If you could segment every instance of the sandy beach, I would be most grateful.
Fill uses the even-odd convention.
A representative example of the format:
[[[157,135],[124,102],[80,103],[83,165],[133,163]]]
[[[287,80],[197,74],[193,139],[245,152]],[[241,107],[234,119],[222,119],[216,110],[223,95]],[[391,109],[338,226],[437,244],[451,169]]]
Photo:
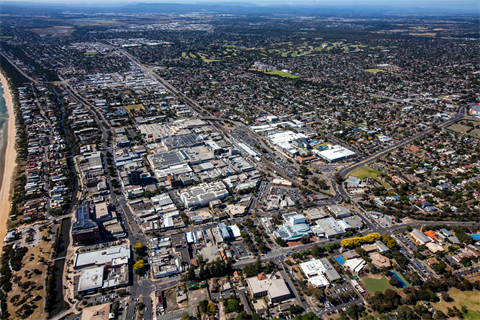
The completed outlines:
[[[0,80],[2,84],[4,95],[3,95],[8,111],[8,131],[7,135],[8,139],[6,149],[4,172],[2,184],[0,191],[0,247],[3,246],[4,237],[7,231],[7,219],[8,221],[11,206],[10,195],[10,188],[16,164],[16,156],[17,156],[15,148],[16,135],[16,131],[14,111],[13,102],[10,89],[7,80],[1,72],[0,75]]]

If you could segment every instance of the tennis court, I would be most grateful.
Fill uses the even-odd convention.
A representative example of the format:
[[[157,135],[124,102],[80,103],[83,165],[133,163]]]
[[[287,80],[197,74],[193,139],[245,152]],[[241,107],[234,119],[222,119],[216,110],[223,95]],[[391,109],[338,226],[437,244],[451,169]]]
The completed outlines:
[[[408,285],[399,274],[396,273],[398,272],[392,272],[387,275],[390,277],[395,276],[401,284],[401,288],[407,287]]]
[[[334,256],[335,260],[341,265],[343,265],[345,262],[345,258],[341,255],[337,255],[339,256]]]

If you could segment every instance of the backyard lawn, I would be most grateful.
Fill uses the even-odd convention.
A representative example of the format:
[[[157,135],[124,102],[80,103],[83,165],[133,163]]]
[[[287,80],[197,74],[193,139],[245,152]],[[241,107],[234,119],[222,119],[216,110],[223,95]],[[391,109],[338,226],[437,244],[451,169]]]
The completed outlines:
[[[371,168],[367,166],[363,166],[350,173],[350,177],[351,176],[357,177],[361,179],[370,178],[374,179],[376,181],[386,188],[390,188],[390,187],[387,183],[383,181],[378,178],[382,173],[379,171]]]
[[[372,295],[377,291],[385,292],[388,289],[396,290],[395,288],[390,285],[388,280],[384,275],[381,279],[377,279],[366,277],[361,279],[361,280],[363,284]]]

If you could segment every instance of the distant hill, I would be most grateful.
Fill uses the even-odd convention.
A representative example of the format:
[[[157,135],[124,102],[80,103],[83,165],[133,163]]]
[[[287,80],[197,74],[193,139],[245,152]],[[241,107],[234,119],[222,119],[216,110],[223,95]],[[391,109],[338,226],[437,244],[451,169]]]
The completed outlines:
[[[390,16],[406,14],[422,15],[427,14],[447,14],[464,13],[478,14],[478,8],[474,1],[454,8],[448,6],[446,1],[432,1],[430,6],[425,6],[426,1],[420,2],[423,6],[421,6],[412,1],[412,6],[402,5],[403,6],[381,5],[373,3],[360,5],[289,5],[285,4],[275,5],[261,5],[241,2],[195,3],[135,3],[130,4],[118,3],[71,3],[67,4],[58,3],[21,2],[9,1],[0,1],[0,11],[4,14],[15,13],[58,14],[64,11],[73,11],[87,13],[140,13],[145,12],[168,13],[175,13],[210,12],[220,14],[265,15],[289,15],[344,16]]]

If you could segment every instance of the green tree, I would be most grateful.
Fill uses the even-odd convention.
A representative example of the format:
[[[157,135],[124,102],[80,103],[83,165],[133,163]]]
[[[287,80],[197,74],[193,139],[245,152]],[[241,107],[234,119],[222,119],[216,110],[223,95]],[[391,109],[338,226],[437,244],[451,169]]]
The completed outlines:
[[[188,320],[190,319],[190,315],[186,312],[183,312],[182,314],[182,318],[180,319],[184,320]]]
[[[257,259],[255,263],[255,270],[256,274],[258,274],[262,272],[263,270],[262,263],[260,259],[260,256],[257,256]]]
[[[143,269],[145,265],[145,264],[143,260],[140,260],[136,262],[133,267],[135,270],[139,269]]]
[[[235,317],[235,320],[244,320],[248,318],[246,311],[242,311],[238,313],[237,317]]]
[[[252,264],[247,264],[242,270],[242,271],[245,275],[246,279],[247,278],[255,276],[256,272],[256,269],[254,265]]]
[[[413,310],[409,307],[404,305],[405,306],[401,306],[397,309],[398,315],[398,319],[414,319],[414,314]]]
[[[187,279],[190,280],[195,280],[195,270],[193,265],[190,265],[190,266],[187,272]]]
[[[210,301],[208,305],[208,313],[211,315],[215,315],[216,309],[215,305],[213,301]]]
[[[229,299],[227,303],[226,310],[227,313],[235,312],[239,312],[240,311],[239,302],[238,300],[234,298],[235,299]]]
[[[261,316],[259,314],[255,313],[253,313],[252,317],[251,315],[252,320],[260,320],[261,318]]]
[[[389,280],[390,285],[392,285],[394,287],[398,287],[400,285],[400,281],[398,280],[396,276],[391,276],[391,278]]]
[[[346,311],[346,314],[353,320],[358,320],[364,310],[364,307],[360,305],[355,304],[351,304]]]
[[[208,300],[202,300],[201,302],[200,300],[199,307],[202,313],[207,313],[208,309],[209,300],[208,302]]]
[[[278,237],[274,239],[276,240],[275,241],[279,246],[284,247],[286,246],[286,244],[284,240],[282,238]]]
[[[311,250],[311,255],[316,258],[319,258],[321,253],[321,251],[320,247],[316,244],[314,244]]]

